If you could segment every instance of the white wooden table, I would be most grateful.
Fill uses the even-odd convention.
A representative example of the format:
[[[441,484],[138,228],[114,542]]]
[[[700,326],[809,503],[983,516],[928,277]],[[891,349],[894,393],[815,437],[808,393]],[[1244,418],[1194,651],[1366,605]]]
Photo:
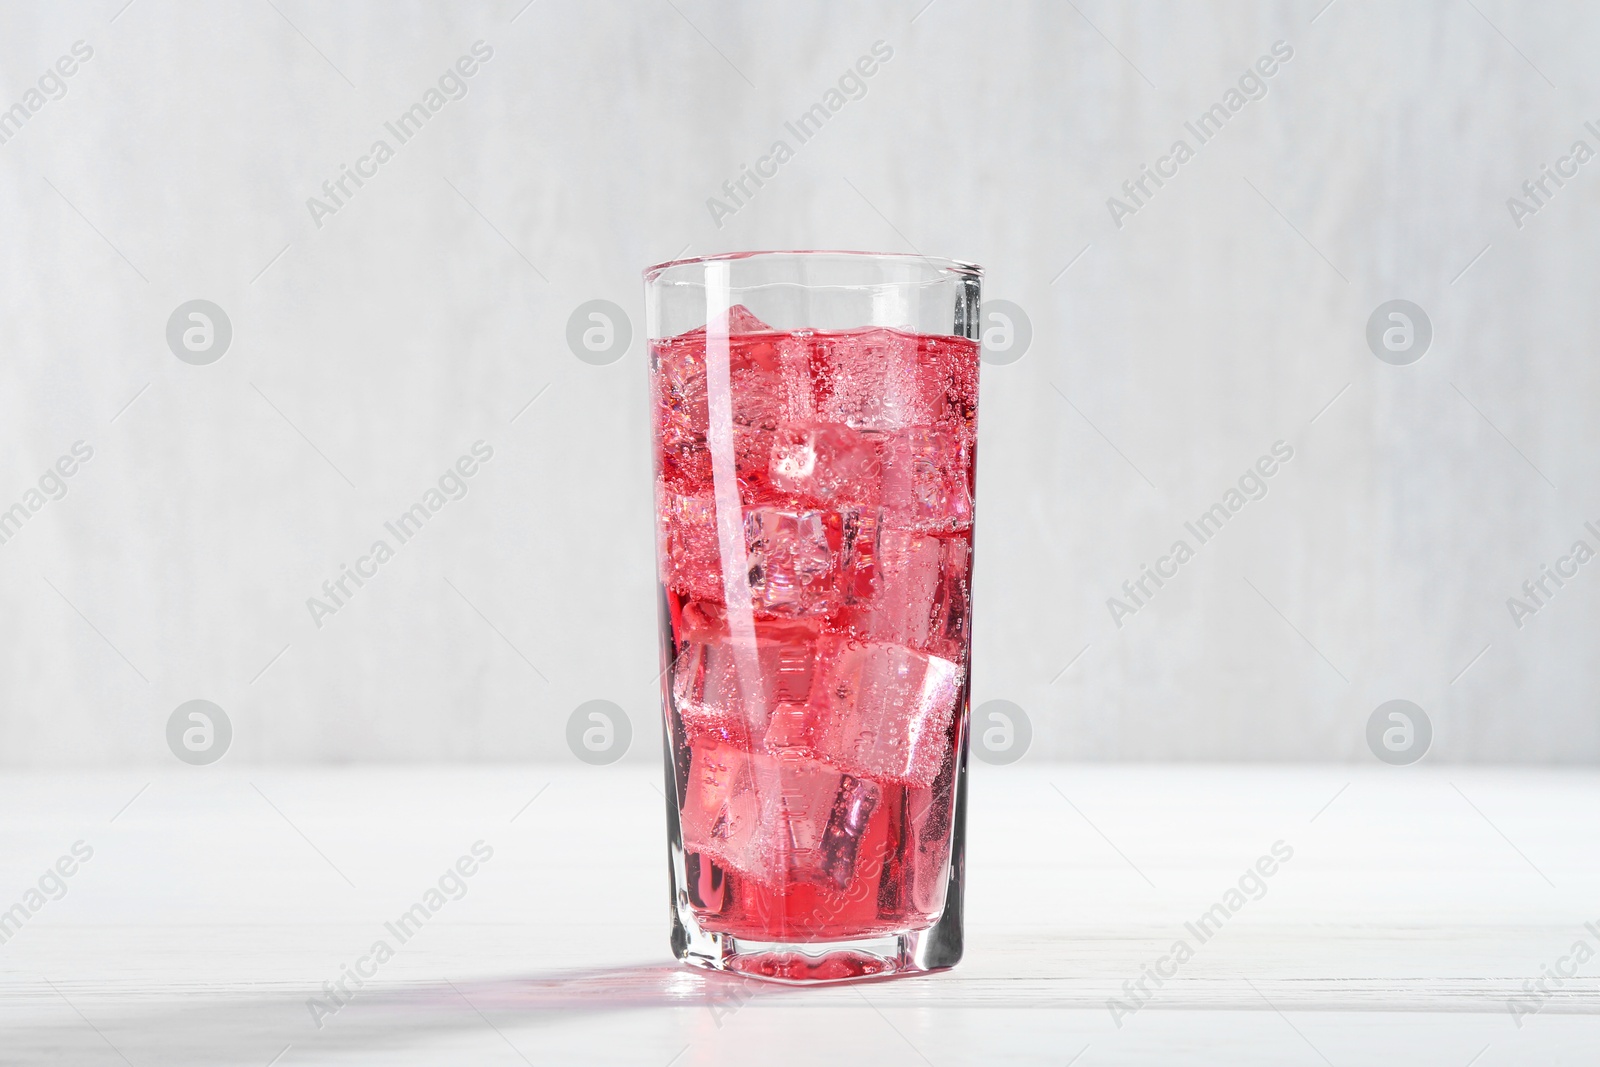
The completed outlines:
[[[955,971],[927,978],[795,991],[683,970],[668,957],[662,799],[654,769],[573,767],[261,770],[224,764],[157,772],[10,774],[0,781],[0,908],[10,908],[80,841],[94,853],[0,945],[0,1063],[182,1065],[437,1064],[987,1063],[1100,1064],[1590,1064],[1600,1056],[1600,773],[1415,767],[976,766],[973,773],[967,958]],[[494,852],[403,944],[387,929],[480,840]],[[1202,943],[1188,928],[1280,841],[1294,853]],[[363,987],[317,1026],[307,1002],[365,957]],[[1115,1020],[1106,1004],[1158,963],[1167,976],[1140,1009]],[[1507,1005],[1547,968],[1576,971],[1519,1022]],[[381,938],[398,947],[381,964],[367,952]],[[1193,958],[1160,962],[1184,938]],[[1580,964],[1570,955],[1579,941],[1598,954]]]

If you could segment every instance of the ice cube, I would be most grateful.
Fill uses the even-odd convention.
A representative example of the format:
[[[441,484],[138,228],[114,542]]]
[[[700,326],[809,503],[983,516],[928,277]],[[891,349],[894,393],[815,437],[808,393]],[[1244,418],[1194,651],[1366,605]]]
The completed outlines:
[[[743,426],[736,422],[733,428],[735,474],[738,494],[745,503],[766,503],[781,500],[784,496],[772,488],[768,472],[773,435],[772,425],[766,421]],[[684,436],[670,438],[663,433],[658,456],[658,469],[667,485],[677,492],[688,496],[714,491],[714,470],[711,452],[703,438]]]
[[[771,332],[773,328],[762,321],[745,306],[737,303],[728,309],[727,333],[731,336],[750,333]],[[683,338],[699,338],[703,341],[707,328],[703,326],[679,336]]]
[[[740,680],[738,660],[731,643],[690,640],[679,653],[674,665],[673,690],[674,702],[690,740],[708,737],[747,743],[753,724],[758,738],[765,731],[769,708],[766,701],[758,698],[746,701]]]
[[[977,402],[979,347],[975,341],[956,337],[917,336],[891,329],[873,328],[830,334],[798,331],[775,340],[786,393],[786,418],[792,422],[821,421],[867,430],[889,430],[936,424],[950,425],[970,438],[974,428]]]
[[[771,760],[769,773],[779,782],[775,834],[768,839],[771,875],[783,881],[831,885],[837,889],[847,889],[854,874],[859,846],[881,795],[875,783],[839,773],[838,769],[812,759],[790,756]]]
[[[915,336],[895,330],[875,328],[816,337],[810,359],[811,404],[817,420],[864,430],[890,430],[933,422],[939,414],[937,398],[926,389],[918,374],[918,342]]]
[[[880,800],[880,788],[871,781],[846,775],[841,778],[824,834],[821,852],[822,874],[838,889],[847,889],[854,874],[860,844],[866,834],[868,823]]]
[[[727,632],[726,609],[721,603],[703,601],[687,601],[674,617],[674,648],[681,648],[685,642]]]
[[[926,786],[935,779],[949,751],[947,734],[960,696],[963,670],[957,663],[900,645],[829,635],[820,644],[814,700],[813,747],[816,754],[853,775]]]
[[[663,440],[659,450],[657,469],[664,484],[681,495],[697,495],[710,493],[714,484],[709,450],[703,443],[679,439],[671,442]]]
[[[970,606],[971,545],[967,536],[942,537],[939,579],[934,595],[928,638],[922,649],[963,665],[966,661]]]
[[[895,846],[884,856],[878,899],[880,910],[886,913],[917,913],[937,916],[944,904],[948,884],[955,760],[945,760],[932,786],[884,785],[879,810],[887,840]]]
[[[819,881],[824,873],[823,846],[831,812],[840,787],[841,775],[837,769],[803,756],[768,757],[754,756],[768,773],[768,781],[776,783],[776,795],[767,806],[773,813],[771,832],[765,841],[771,873],[785,881]]]
[[[674,491],[663,478],[657,486],[657,512],[658,556],[660,580],[667,588],[699,600],[720,603],[724,598],[715,505],[712,494],[683,495]]]
[[[743,303],[730,306],[728,314],[728,333],[737,334],[759,332],[770,332],[773,328],[755,316]]]
[[[790,616],[823,616],[836,608],[844,530],[838,512],[771,506],[748,507],[744,513],[750,589],[758,611]]]
[[[721,618],[720,606],[691,605],[684,613],[684,630],[674,667],[673,686],[674,702],[690,737],[710,735],[747,743],[752,737],[761,741],[776,706],[804,706],[810,695],[815,660],[817,629],[803,622],[755,622],[755,652],[741,663],[741,652]],[[760,691],[747,694],[744,686],[747,681]]]
[[[731,399],[735,468],[741,498],[747,503],[769,500],[775,496],[769,477],[770,457],[783,405],[780,379],[777,374],[757,367],[735,368],[731,375]]]
[[[809,705],[802,703],[778,703],[774,708],[763,739],[763,747],[770,753],[777,755],[792,753],[806,754],[810,750],[811,738],[810,711]]]
[[[938,537],[897,529],[880,530],[877,559],[877,579],[873,597],[850,612],[846,620],[853,632],[865,639],[886,641],[922,649],[928,638],[939,575],[940,545]]]
[[[861,638],[901,644],[960,663],[964,662],[967,615],[968,548],[964,536],[944,537],[888,528],[879,533],[875,581],[871,595],[848,607],[844,619],[851,631]]]
[[[680,814],[684,850],[708,856],[725,866],[759,876],[766,872],[760,837],[762,821],[749,754],[733,745],[710,742],[694,744]]]
[[[845,889],[853,875],[859,843],[880,795],[877,785],[843,774],[835,767],[801,756],[775,757],[722,743],[695,744],[680,820],[685,850],[710,856],[718,862],[768,883],[802,882],[827,883]]]
[[[776,352],[784,399],[784,417],[787,422],[799,425],[815,422],[817,416],[818,378],[825,374],[826,366],[818,356],[814,342],[814,331],[800,330],[779,340]]]
[[[853,430],[848,426],[808,425],[780,427],[773,436],[770,463],[770,482],[776,489],[818,504],[850,504],[875,506],[881,494],[880,484],[883,472],[881,453],[883,438],[881,434]]]
[[[875,595],[878,586],[881,527],[881,512],[871,509],[846,509],[844,516],[846,534],[840,586],[843,599],[848,606],[870,602]]]
[[[801,623],[756,623],[756,631],[763,668],[772,682],[771,698],[776,705],[803,705],[809,698],[814,676],[817,630]]]
[[[660,473],[669,486],[682,493],[694,493],[698,485],[708,492],[711,478],[710,456],[705,447],[707,411],[703,354],[675,342],[662,342],[653,349],[652,391]]]
[[[680,492],[710,491],[713,467],[707,445],[709,415],[706,340],[704,327],[671,339],[655,342],[653,349],[653,387],[661,471],[667,482]],[[742,496],[749,500],[771,496],[767,473],[772,439],[784,407],[784,392],[777,347],[783,338],[753,332],[770,330],[740,305],[730,310],[729,383],[736,471]]]
[[[936,427],[916,427],[893,435],[884,449],[883,500],[884,519],[887,525],[930,532],[951,532],[972,526],[972,495],[970,481],[970,449],[966,441],[952,429]]]
[[[948,864],[951,839],[954,763],[948,760],[931,787],[918,787],[907,790],[908,838],[911,846],[908,885],[912,906],[924,913],[935,913],[943,906],[948,880]]]
[[[852,589],[870,584],[870,563],[876,532],[875,516],[864,517],[854,510],[838,511],[768,504],[742,508],[748,581],[756,614],[765,617],[820,617],[832,613],[841,602],[842,586],[847,581]],[[713,494],[684,495],[674,491],[664,478],[657,482],[658,553],[661,582],[669,589],[707,603],[721,604],[724,600],[719,535]]]

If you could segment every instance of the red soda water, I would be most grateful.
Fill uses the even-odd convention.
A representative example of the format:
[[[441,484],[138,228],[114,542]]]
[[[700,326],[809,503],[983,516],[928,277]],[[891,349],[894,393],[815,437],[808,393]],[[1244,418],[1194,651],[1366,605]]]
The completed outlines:
[[[690,905],[705,930],[758,941],[837,941],[931,926],[945,906],[956,768],[966,710],[979,345],[974,340],[873,328],[837,332],[771,330],[741,306],[729,312],[725,369],[720,329],[709,344],[704,328],[652,344],[651,363],[666,712]]]

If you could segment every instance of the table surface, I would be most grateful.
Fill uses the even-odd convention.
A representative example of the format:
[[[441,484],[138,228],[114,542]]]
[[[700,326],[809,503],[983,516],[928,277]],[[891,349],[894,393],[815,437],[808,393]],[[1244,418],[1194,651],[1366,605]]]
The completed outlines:
[[[870,1062],[889,1064],[1410,1064],[1452,1067],[1595,1062],[1600,1004],[1600,772],[1428,767],[1084,765],[978,766],[972,771],[966,960],[936,976],[797,990],[686,970],[669,958],[660,773],[635,767],[240,768],[223,765],[175,771],[11,774],[0,780],[0,907],[33,911],[0,945],[0,1064],[280,1064],[668,1064]],[[386,928],[418,901],[440,905],[402,944]],[[475,845],[484,859],[433,902],[424,897]],[[369,976],[338,1006],[323,991],[358,963]],[[368,950],[380,938],[397,946],[381,964]]]

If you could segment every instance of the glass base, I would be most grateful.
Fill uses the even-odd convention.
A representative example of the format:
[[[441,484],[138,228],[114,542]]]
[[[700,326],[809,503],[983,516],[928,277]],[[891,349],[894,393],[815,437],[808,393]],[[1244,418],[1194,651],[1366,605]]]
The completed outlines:
[[[687,883],[675,805],[668,804],[669,878],[673,886],[671,943],[674,956],[691,966],[790,985],[833,983],[929,973],[954,967],[965,951],[963,914],[967,785],[967,752],[964,744],[959,747],[956,761],[951,852],[943,911],[933,925],[923,928],[837,941],[773,942],[710,931],[701,926],[683,888]],[[668,788],[675,788],[670,741],[665,751]]]
[[[676,954],[687,964],[705,969],[723,971],[778,983],[804,985],[852,981],[939,971],[953,966],[960,959],[959,933],[953,943],[943,921],[931,928],[872,938],[799,944],[763,942],[701,931]]]

